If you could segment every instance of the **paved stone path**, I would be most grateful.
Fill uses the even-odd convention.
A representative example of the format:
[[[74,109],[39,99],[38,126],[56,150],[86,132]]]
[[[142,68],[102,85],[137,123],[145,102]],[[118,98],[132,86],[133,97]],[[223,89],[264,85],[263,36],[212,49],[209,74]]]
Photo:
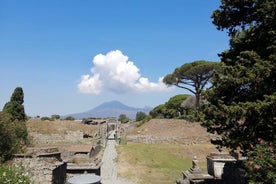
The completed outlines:
[[[115,140],[108,140],[107,143],[103,156],[102,160],[103,164],[101,168],[101,173],[102,181],[101,179],[102,184],[134,184],[134,183],[128,180],[121,178],[117,176],[117,164],[115,160],[117,158],[116,145],[117,144]],[[109,136],[112,138],[114,137],[114,132]]]

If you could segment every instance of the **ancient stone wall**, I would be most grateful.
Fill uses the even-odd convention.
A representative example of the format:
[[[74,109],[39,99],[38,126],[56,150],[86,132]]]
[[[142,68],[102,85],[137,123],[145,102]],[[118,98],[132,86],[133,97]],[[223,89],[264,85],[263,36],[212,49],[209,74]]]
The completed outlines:
[[[205,143],[209,142],[210,138],[208,137],[195,136],[193,137],[166,137],[142,135],[128,135],[127,137],[127,141],[132,142],[136,142],[149,144],[164,143],[181,143],[189,145],[194,144]]]
[[[47,134],[33,133],[35,132],[30,133],[31,137],[32,137],[34,142],[36,143],[37,142],[40,144],[52,144],[65,142],[76,143],[83,141],[83,132],[79,131],[67,131],[66,134]]]
[[[17,157],[13,160],[15,164],[20,164],[24,166],[24,167],[31,177],[32,181],[36,184],[54,184],[52,183],[58,184],[63,183],[60,181],[65,181],[66,177],[66,163],[61,162],[56,159],[57,158],[41,157],[27,157],[29,158],[23,157]]]
[[[56,147],[30,147],[32,148],[28,148],[27,152],[23,154],[15,154],[14,156],[13,163],[16,165],[22,165],[26,170],[26,171],[32,180],[34,184],[60,184],[65,183],[66,179],[66,163],[64,163],[61,159],[61,154]]]

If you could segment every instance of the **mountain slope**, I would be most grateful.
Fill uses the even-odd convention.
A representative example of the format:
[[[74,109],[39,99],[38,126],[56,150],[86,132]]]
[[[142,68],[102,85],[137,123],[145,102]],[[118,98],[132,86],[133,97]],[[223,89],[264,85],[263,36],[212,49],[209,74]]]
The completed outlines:
[[[102,118],[113,117],[118,118],[120,114],[125,114],[128,118],[135,119],[136,113],[140,111],[144,112],[148,114],[149,112],[152,108],[151,107],[139,108],[131,107],[124,104],[118,101],[109,101],[111,102],[106,102],[92,109],[85,112],[72,114],[66,116],[71,116],[75,118],[76,119],[81,119],[91,117],[98,118]]]

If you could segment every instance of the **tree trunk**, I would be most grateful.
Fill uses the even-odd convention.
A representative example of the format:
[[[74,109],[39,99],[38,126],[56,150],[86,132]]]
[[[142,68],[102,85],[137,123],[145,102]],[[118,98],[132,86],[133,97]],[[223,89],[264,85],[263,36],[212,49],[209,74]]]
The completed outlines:
[[[195,109],[196,113],[196,117],[198,117],[199,110],[200,102],[200,93],[197,92],[195,95],[196,99],[196,108]]]

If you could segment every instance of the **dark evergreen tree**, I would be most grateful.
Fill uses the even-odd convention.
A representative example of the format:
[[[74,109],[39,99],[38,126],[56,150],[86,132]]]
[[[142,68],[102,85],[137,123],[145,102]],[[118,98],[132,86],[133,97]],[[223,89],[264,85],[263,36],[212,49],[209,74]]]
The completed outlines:
[[[14,135],[11,131],[11,123],[6,113],[0,112],[0,163],[1,163],[11,158],[11,157],[14,152],[14,145],[13,143]]]
[[[23,104],[24,102],[24,95],[23,90],[21,87],[17,87],[14,91],[11,97],[9,102],[6,103],[3,109],[3,113],[4,112],[8,114],[9,114],[12,121],[16,120],[20,121],[24,121],[26,120],[26,116]]]
[[[256,182],[269,183],[275,183],[275,169],[276,165],[275,158],[275,149],[276,127],[276,54],[276,0],[247,0],[243,1],[237,0],[221,0],[221,5],[219,9],[214,11],[212,16],[213,22],[219,30],[227,30],[230,37],[230,48],[222,53],[220,55],[222,63],[222,67],[215,72],[213,80],[213,88],[206,93],[206,97],[209,102],[204,110],[205,116],[205,120],[203,123],[207,128],[209,132],[217,133],[222,137],[212,142],[220,147],[227,147],[234,151],[239,149],[243,155],[247,156],[258,155],[258,158],[248,158],[263,163],[261,164],[253,163],[250,167],[257,172],[253,174],[247,169],[248,177]],[[263,143],[269,143],[272,149],[270,149],[270,158],[261,156],[263,146],[259,146],[260,144],[267,145]],[[274,170],[274,176],[268,174],[269,168]]]
[[[28,142],[28,135],[27,128],[25,123],[26,117],[23,104],[24,100],[24,96],[23,91],[21,87],[17,87],[14,91],[9,102],[6,103],[4,107],[2,112],[0,112],[0,137],[1,141],[0,146],[0,162],[2,162],[6,161],[12,157],[12,154],[17,153],[15,152],[23,151],[25,147]]]

